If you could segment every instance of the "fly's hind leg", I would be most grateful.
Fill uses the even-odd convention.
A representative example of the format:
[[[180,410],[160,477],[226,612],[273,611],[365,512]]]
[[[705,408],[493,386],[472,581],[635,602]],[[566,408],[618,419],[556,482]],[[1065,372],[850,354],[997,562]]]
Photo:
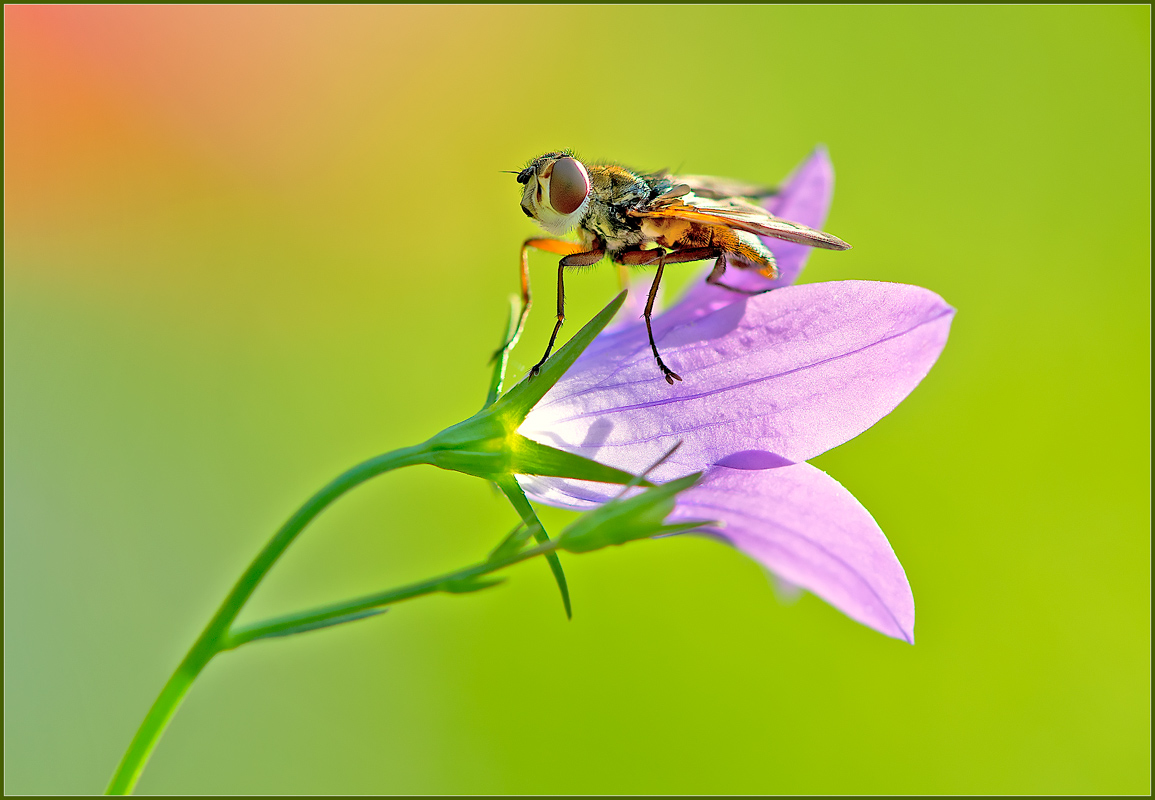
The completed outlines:
[[[721,282],[721,278],[725,273],[727,265],[726,258],[726,253],[722,252],[718,257],[712,270],[705,280],[709,284],[714,285],[732,292],[749,296],[755,296],[772,290],[770,288],[757,290],[748,290],[739,288]]]
[[[743,289],[723,283],[721,279],[728,265],[727,260],[728,255],[734,255],[738,260],[735,266],[745,269],[756,269],[762,276],[772,280],[778,277],[778,271],[773,254],[754,237],[727,230],[721,232],[724,242],[714,266],[706,280],[709,284],[721,287],[735,293],[752,296],[764,293],[771,289],[751,290]]]
[[[558,334],[565,320],[564,307],[564,272],[566,268],[573,267],[591,266],[601,260],[605,254],[604,246],[596,243],[592,250],[582,251],[581,246],[555,240],[544,240],[574,248],[559,261],[558,272],[557,307],[555,325],[543,357],[530,371],[530,377],[536,376],[547,360],[554,346]],[[561,252],[559,249],[551,252]]]

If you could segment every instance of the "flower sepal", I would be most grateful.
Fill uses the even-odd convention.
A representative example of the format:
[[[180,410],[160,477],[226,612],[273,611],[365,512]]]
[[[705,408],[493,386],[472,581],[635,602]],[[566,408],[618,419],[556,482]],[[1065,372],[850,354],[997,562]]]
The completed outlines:
[[[562,532],[556,540],[560,548],[573,553],[583,553],[654,536],[685,532],[705,526],[719,527],[719,522],[704,520],[688,520],[673,524],[665,524],[666,519],[674,509],[677,495],[698,483],[703,473],[696,473],[647,489],[630,497],[619,497],[584,514]]]
[[[496,481],[499,477],[516,474],[563,478],[618,484],[628,484],[635,476],[628,472],[607,466],[577,454],[543,444],[520,435],[518,429],[532,408],[557,382],[585,349],[613,318],[625,299],[626,293],[622,292],[553,355],[536,376],[528,376],[472,417],[437,434],[422,445],[424,460],[431,465]],[[494,384],[499,387],[502,375],[496,375]]]

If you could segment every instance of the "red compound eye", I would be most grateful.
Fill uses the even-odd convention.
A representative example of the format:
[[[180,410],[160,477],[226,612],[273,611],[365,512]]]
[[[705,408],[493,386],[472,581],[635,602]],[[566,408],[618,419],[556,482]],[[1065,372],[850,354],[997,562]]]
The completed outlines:
[[[590,186],[588,175],[581,163],[571,157],[563,157],[554,162],[549,182],[549,194],[550,204],[555,211],[564,215],[571,214],[580,207],[588,195]]]

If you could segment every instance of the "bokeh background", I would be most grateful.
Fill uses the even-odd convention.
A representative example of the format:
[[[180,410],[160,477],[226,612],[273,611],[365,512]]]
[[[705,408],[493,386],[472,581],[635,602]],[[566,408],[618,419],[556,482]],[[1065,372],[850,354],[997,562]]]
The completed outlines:
[[[849,253],[814,253],[803,280],[878,279],[931,287],[960,310],[942,360],[905,404],[867,433],[816,460],[872,510],[906,568],[917,600],[917,644],[912,647],[858,625],[811,596],[783,603],[758,565],[712,541],[685,536],[566,559],[576,616],[567,622],[544,564],[522,564],[504,586],[475,596],[424,598],[366,623],[246,648],[212,663],[181,708],[138,787],[153,793],[451,793],[1140,792],[1150,791],[1149,341],[1150,7],[815,8],[11,7],[5,8],[5,788],[10,794],[99,792],[156,692],[244,565],[296,504],[339,471],[370,455],[421,440],[478,408],[516,278],[516,248],[533,230],[508,170],[549,149],[572,147],[586,157],[776,182],[820,142],[829,146],[839,177],[828,229],[856,245]],[[482,481],[422,467],[378,478],[337,504],[293,548],[243,614],[249,620],[423,578],[482,557],[515,517]],[[570,320],[588,319],[616,290],[616,273],[605,266],[570,281]],[[533,364],[552,321],[539,304],[513,366]],[[553,276],[549,256],[534,257],[534,281],[547,297]],[[570,517],[543,511],[555,531]]]

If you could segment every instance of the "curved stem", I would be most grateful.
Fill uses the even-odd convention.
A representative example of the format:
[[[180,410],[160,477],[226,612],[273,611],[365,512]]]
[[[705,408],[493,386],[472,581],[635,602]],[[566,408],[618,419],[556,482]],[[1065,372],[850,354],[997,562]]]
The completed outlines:
[[[492,584],[483,584],[475,587],[461,588],[468,581],[541,555],[552,555],[560,546],[559,540],[550,540],[533,547],[518,551],[427,580],[370,595],[261,622],[234,630],[221,643],[220,651],[235,649],[256,639],[269,638],[335,619],[352,618],[360,612],[367,612],[403,601],[439,592],[460,593],[485,588]]]
[[[384,454],[365,461],[339,476],[315,494],[286,521],[251,563],[234,586],[166,684],[146,715],[106,789],[106,794],[128,794],[132,791],[153,749],[189,688],[204,667],[222,648],[231,625],[259,583],[300,532],[326,507],[344,493],[375,476],[399,467],[426,462],[430,452],[426,444]]]

